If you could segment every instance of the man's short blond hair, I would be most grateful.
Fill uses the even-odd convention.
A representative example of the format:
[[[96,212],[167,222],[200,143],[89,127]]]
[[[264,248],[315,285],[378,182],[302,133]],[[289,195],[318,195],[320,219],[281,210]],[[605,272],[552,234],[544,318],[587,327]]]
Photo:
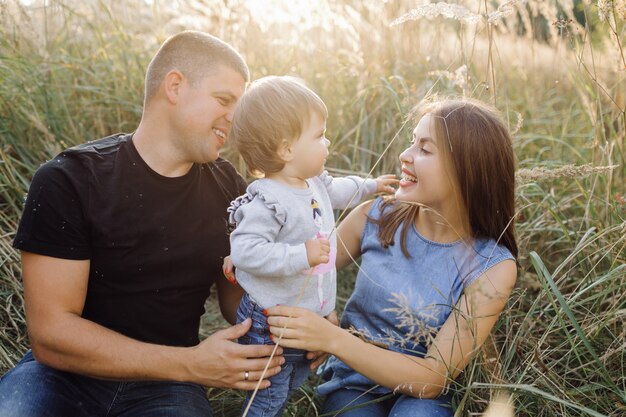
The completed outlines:
[[[254,81],[242,97],[234,113],[229,139],[243,158],[251,175],[259,177],[268,174],[278,172],[283,169],[284,163],[277,153],[285,140],[289,144],[296,141],[310,122],[311,115],[314,111],[326,121],[328,114],[327,107],[318,95],[306,86],[300,79],[289,76],[267,76]]]
[[[184,31],[168,38],[159,49],[151,61],[146,72],[145,85],[144,106],[152,99],[167,73],[173,70],[178,70],[189,80],[190,84],[195,85],[221,65],[228,67],[241,74],[245,81],[249,81],[249,70],[243,58],[233,47],[220,39],[207,33],[196,31]]]

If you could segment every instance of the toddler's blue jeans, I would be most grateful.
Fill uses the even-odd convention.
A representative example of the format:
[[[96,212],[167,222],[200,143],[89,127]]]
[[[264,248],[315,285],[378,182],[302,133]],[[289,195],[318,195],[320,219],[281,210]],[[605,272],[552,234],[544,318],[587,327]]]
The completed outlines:
[[[271,386],[264,390],[258,390],[246,417],[280,417],[286,407],[290,394],[303,384],[307,379],[310,372],[309,366],[310,362],[306,357],[306,351],[295,349],[283,348],[283,356],[285,360],[280,373],[270,378]],[[252,318],[252,325],[248,333],[239,339],[239,344],[259,344],[272,345],[273,343],[269,337],[269,327],[267,323],[267,318],[263,313],[263,309],[250,298],[248,294],[243,295],[237,313],[237,323],[243,322],[246,318]],[[251,398],[253,392],[249,392],[244,403],[244,410]]]

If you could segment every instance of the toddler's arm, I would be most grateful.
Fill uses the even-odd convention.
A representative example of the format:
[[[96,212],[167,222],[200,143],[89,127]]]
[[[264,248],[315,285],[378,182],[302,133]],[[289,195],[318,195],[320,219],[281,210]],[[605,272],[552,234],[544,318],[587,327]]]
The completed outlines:
[[[236,268],[258,276],[277,276],[294,275],[310,267],[305,243],[295,244],[276,242],[277,235],[281,228],[281,223],[276,217],[274,211],[267,207],[261,199],[254,199],[248,203],[238,208],[238,221],[236,229],[232,233],[230,238],[231,246],[231,259]]]
[[[318,178],[323,182],[328,192],[333,209],[339,209],[352,208],[370,195],[379,192],[392,193],[396,190],[390,185],[399,183],[394,174],[380,176],[375,179],[363,179],[357,176],[350,176],[335,178],[329,175],[325,170]]]

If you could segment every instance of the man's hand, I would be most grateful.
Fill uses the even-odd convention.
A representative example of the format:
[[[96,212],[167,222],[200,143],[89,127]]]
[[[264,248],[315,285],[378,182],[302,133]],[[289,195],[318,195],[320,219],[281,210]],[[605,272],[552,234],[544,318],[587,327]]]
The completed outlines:
[[[396,192],[396,189],[390,185],[398,185],[399,181],[394,174],[388,174],[380,176],[375,179],[377,186],[375,193],[386,193],[391,194]]]
[[[314,370],[325,361],[328,356],[328,353],[321,351],[317,351],[313,352],[307,352],[307,359],[311,360],[310,369]],[[339,326],[339,322],[336,311],[334,310],[325,317],[325,318],[334,325]]]
[[[318,238],[314,239],[310,239],[305,242],[306,249],[308,262],[310,267],[314,267],[320,264],[326,263],[329,261],[330,247],[330,243],[328,239],[324,238]]]
[[[263,379],[260,385],[260,389],[264,389],[270,386],[268,379],[281,371],[280,365],[285,362],[282,356],[282,348],[275,345],[240,345],[232,341],[242,336],[248,331],[252,321],[248,319],[241,323],[226,329],[217,331],[191,350],[190,360],[187,364],[187,370],[191,376],[191,381],[210,387],[231,388],[243,390],[254,390],[259,380]],[[263,372],[274,349],[276,350],[267,370],[263,375]]]

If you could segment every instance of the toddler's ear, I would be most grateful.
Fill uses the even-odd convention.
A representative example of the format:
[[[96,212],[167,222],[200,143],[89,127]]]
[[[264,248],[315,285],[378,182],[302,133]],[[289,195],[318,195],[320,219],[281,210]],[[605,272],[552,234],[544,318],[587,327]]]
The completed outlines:
[[[291,146],[291,143],[287,140],[285,139],[284,138],[278,148],[277,155],[278,153],[279,158],[285,162],[290,162],[293,158],[293,154]]]

